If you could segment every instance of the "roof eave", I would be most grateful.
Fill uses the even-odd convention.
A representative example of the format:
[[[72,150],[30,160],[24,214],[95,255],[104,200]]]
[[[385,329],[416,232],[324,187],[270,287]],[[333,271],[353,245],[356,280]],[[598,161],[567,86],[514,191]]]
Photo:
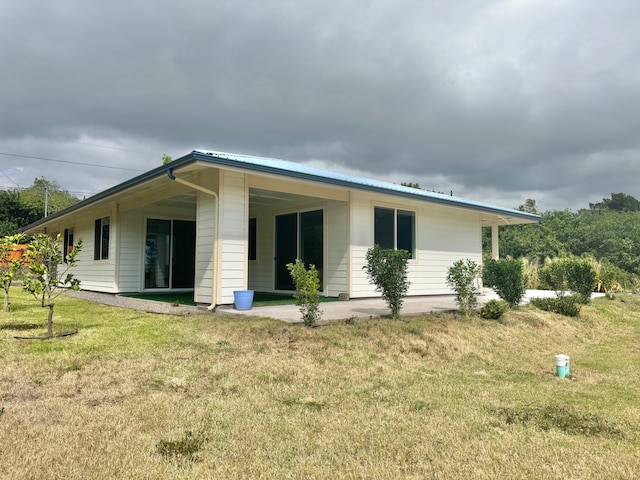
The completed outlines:
[[[426,196],[422,193],[415,193],[390,190],[373,185],[361,184],[338,179],[332,179],[308,173],[286,170],[281,168],[264,165],[240,162],[236,160],[195,151],[190,154],[196,159],[211,163],[251,170],[271,174],[286,176],[303,180],[312,181],[369,191],[419,200],[454,207],[474,210],[506,217],[513,217],[535,223],[541,221],[541,216],[515,210],[503,209],[486,205],[479,205],[463,204],[454,197]]]

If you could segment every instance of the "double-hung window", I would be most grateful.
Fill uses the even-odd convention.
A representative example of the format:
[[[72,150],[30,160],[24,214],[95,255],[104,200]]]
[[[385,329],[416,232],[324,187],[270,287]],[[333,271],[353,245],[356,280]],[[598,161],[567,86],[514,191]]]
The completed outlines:
[[[411,258],[415,258],[415,212],[392,208],[374,207],[374,243],[385,249],[402,249],[408,251]]]
[[[110,223],[110,217],[106,216],[95,220],[94,235],[94,260],[103,260],[109,258],[109,245]]]

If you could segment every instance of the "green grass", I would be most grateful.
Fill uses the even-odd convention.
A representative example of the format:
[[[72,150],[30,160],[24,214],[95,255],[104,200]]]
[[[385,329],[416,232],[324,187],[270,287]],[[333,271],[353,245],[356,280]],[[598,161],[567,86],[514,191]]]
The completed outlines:
[[[178,305],[188,305],[192,306],[196,305],[193,298],[194,297],[193,292],[185,292],[181,293],[156,293],[140,294],[136,294],[126,295],[132,298],[157,301]]]
[[[193,292],[187,292],[183,293],[158,293],[127,295],[133,298],[158,301],[174,304],[187,305],[197,305],[193,300]],[[266,306],[285,305],[296,304],[293,295],[269,293],[255,292],[252,306]],[[328,297],[319,297],[320,303],[338,301],[338,298]]]
[[[152,314],[99,305],[68,297],[59,297],[54,320],[57,328],[79,327],[77,336],[45,341],[17,341],[12,335],[44,331],[47,312],[16,288],[12,290],[14,311],[0,316],[0,478],[188,479],[195,478],[474,478],[545,479],[636,478],[640,467],[640,408],[637,401],[640,388],[640,296],[620,296],[615,302],[603,299],[583,307],[579,317],[569,318],[527,307],[507,312],[500,322],[442,314],[392,320],[384,319],[339,323],[312,329],[262,318],[205,313],[182,317]],[[571,380],[554,377],[554,358],[559,352],[571,356]]]

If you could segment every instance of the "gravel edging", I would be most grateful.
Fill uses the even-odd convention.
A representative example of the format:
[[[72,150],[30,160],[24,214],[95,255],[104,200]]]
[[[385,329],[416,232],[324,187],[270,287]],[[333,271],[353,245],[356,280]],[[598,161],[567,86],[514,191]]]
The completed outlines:
[[[184,316],[195,314],[208,313],[206,309],[203,309],[196,306],[183,305],[175,306],[171,303],[151,300],[140,299],[114,294],[81,290],[79,291],[67,290],[63,293],[68,296],[106,305],[148,312],[149,313]]]

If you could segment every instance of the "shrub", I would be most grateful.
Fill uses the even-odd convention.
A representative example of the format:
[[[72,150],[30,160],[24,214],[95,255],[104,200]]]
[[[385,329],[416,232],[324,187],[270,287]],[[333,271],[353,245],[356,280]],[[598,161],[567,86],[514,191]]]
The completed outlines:
[[[586,304],[590,300],[592,292],[594,291],[595,285],[596,271],[590,262],[585,259],[570,259],[565,261],[565,267],[567,271],[567,281],[569,288],[569,290],[583,297],[583,300]]]
[[[504,300],[500,300],[492,299],[487,302],[479,311],[480,317],[484,319],[497,320],[510,308],[508,303]]]
[[[449,269],[446,279],[448,284],[456,293],[456,297],[455,301],[459,308],[463,313],[468,314],[471,310],[477,306],[477,279],[481,272],[481,270],[477,263],[469,259],[463,260],[462,259],[455,262]]]
[[[527,283],[523,271],[523,266],[520,261],[512,259],[503,259],[499,260],[491,259],[485,263],[483,270],[483,283],[487,286],[493,288],[498,295],[511,307],[519,305],[525,293]]]
[[[317,270],[314,265],[310,265],[308,271],[305,267],[304,263],[298,258],[294,263],[290,263],[286,265],[291,275],[296,288],[294,297],[302,315],[303,321],[306,326],[313,326],[321,317],[322,313],[319,308],[319,296],[318,292],[320,285]]]
[[[366,256],[367,264],[362,268],[365,270],[370,282],[376,286],[376,291],[381,292],[383,298],[387,303],[394,318],[398,316],[410,284],[407,278],[407,267],[410,254],[405,250],[383,249],[378,245],[373,245],[375,246],[367,250]]]
[[[603,263],[599,265],[597,277],[597,282],[599,287],[602,287],[609,299],[615,299],[615,293],[622,291],[622,286],[626,281],[629,276],[629,274],[618,267],[609,263]]]
[[[556,260],[546,265],[540,269],[538,273],[542,286],[555,291],[557,297],[564,296],[568,289],[568,286],[564,267],[563,260]]]
[[[532,298],[530,303],[539,309],[556,313],[566,316],[574,317],[578,316],[581,308],[581,299],[576,296],[562,296],[555,298]]]
[[[564,258],[551,262],[540,270],[539,274],[543,283],[555,291],[557,297],[561,297],[565,295],[568,290],[580,295],[583,303],[588,302],[595,286],[596,273],[594,268],[588,260],[575,258]]]

